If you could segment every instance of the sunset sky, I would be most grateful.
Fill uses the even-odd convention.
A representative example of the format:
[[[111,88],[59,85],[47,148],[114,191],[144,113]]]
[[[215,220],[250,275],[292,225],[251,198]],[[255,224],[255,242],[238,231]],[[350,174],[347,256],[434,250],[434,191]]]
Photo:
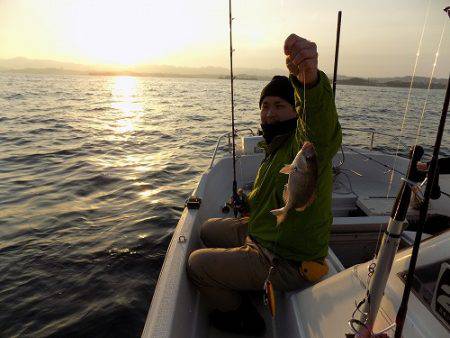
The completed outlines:
[[[112,0],[0,0],[0,59],[22,57],[91,64],[106,64],[112,66],[131,67],[142,64],[162,64],[193,67],[210,66],[228,67],[228,0],[173,0],[169,1],[141,0],[118,1]],[[343,21],[341,43],[340,74],[362,76],[391,76],[410,75],[428,5],[428,0],[367,1],[241,0],[233,2],[234,24],[235,67],[270,68],[284,67],[283,42],[289,33],[294,32],[318,43],[320,67],[327,71],[332,71],[337,10],[343,10]],[[447,19],[442,9],[449,4],[447,0],[432,0],[418,71],[419,75],[429,76],[443,24]],[[437,77],[447,77],[450,66],[450,23],[448,23],[436,71]]]

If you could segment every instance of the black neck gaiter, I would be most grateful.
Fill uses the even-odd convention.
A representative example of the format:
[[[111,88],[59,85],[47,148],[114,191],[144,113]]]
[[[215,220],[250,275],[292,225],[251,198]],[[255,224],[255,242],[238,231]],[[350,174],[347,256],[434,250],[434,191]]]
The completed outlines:
[[[263,136],[267,144],[270,144],[275,137],[279,135],[286,134],[296,129],[297,125],[297,117],[291,119],[280,122],[272,123],[274,124],[261,124],[261,127],[263,132]]]

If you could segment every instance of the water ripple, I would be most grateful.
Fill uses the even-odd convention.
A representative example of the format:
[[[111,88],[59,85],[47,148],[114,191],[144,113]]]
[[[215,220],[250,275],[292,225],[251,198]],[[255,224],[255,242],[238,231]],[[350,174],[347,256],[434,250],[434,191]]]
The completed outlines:
[[[0,160],[0,304],[5,311],[0,311],[0,336],[60,337],[64,336],[135,337],[141,334],[148,308],[170,238],[183,209],[184,201],[194,187],[201,172],[206,169],[218,136],[229,130],[229,90],[227,81],[210,79],[138,78],[124,81],[114,77],[16,75],[1,74],[0,79],[1,106]],[[408,89],[393,89],[340,86],[337,101],[341,124],[350,127],[373,128],[398,135]],[[258,94],[265,83],[261,81],[237,81],[236,86],[237,128],[259,126]],[[433,142],[444,93],[440,90],[432,90],[421,141],[429,153]],[[416,89],[413,93],[410,116],[405,133],[407,139],[412,141],[426,91]],[[351,131],[344,131],[344,143],[367,148],[370,141],[367,134]],[[395,145],[390,138],[378,137],[375,145],[395,151]],[[449,154],[449,134],[447,129],[444,139],[442,152]]]

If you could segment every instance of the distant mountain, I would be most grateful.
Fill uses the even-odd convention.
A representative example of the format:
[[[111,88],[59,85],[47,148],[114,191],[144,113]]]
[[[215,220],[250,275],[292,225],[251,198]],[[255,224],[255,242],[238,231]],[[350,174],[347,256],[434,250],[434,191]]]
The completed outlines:
[[[28,69],[48,69],[52,74],[56,68],[69,71],[92,72],[124,72],[169,74],[188,75],[204,74],[205,75],[225,75],[229,74],[229,69],[222,67],[207,66],[205,67],[183,67],[167,65],[141,65],[134,67],[122,67],[99,65],[89,65],[49,60],[37,60],[20,57],[9,59],[0,59],[0,70],[4,70],[12,71]],[[250,76],[269,76],[281,73],[287,73],[282,69],[269,69],[235,68],[235,72],[244,73]]]
[[[384,83],[389,82],[400,82],[405,83],[403,82],[410,83],[411,81],[411,76],[403,76],[401,77],[396,77],[374,78],[370,78],[369,81]],[[429,77],[417,76],[415,77],[414,78],[414,83],[428,85],[429,81]],[[448,80],[447,79],[439,78],[435,78],[434,80],[433,78],[433,83],[437,83],[445,85],[446,84]]]
[[[137,76],[185,77],[200,77],[229,79],[229,68],[211,66],[201,67],[183,67],[167,65],[142,65],[134,67],[117,67],[101,65],[89,65],[49,60],[37,60],[20,57],[9,59],[0,59],[0,72],[51,74],[105,75],[114,76],[122,75]],[[342,75],[338,75],[338,84],[374,86],[408,87],[411,80],[411,76],[375,78],[349,77]],[[281,68],[266,69],[248,68],[237,68],[233,70],[237,79],[250,80],[267,80],[277,74],[286,74],[286,70]],[[414,82],[414,87],[421,88],[427,88],[429,79],[425,77],[415,77]],[[447,81],[446,79],[434,79],[432,88],[445,88]]]
[[[150,73],[188,75],[196,75],[200,74],[207,75],[212,75],[224,77],[229,76],[229,68],[209,66],[203,67],[183,67],[167,65],[146,65],[142,66],[139,66],[129,69],[136,72]],[[247,68],[236,67],[233,71],[237,74],[245,74],[245,77],[252,77],[257,79],[271,77],[277,74],[285,74],[288,72],[284,69],[269,69]]]
[[[349,76],[338,74],[338,80],[362,80],[368,82],[377,82],[382,83],[390,81],[411,82],[411,76],[405,76],[383,77],[367,77]],[[415,83],[428,83],[430,77],[416,76],[415,75],[414,80]],[[436,78],[432,81],[436,81],[440,83],[447,83],[448,79],[440,78]],[[327,74],[330,79],[332,78],[332,74]]]
[[[339,84],[371,86],[396,87],[409,87],[411,83],[411,77],[409,76],[400,77],[382,78],[371,78],[349,77],[343,77],[339,76],[337,82]],[[429,78],[423,77],[414,77],[413,88],[428,88],[429,82]],[[443,89],[446,87],[447,81],[446,79],[433,79],[431,86],[432,89]]]
[[[229,72],[226,68],[209,66],[210,67],[185,67],[166,65],[143,65],[141,66],[133,67],[132,69],[137,72],[154,73],[159,73],[178,74],[182,75],[193,74],[220,75],[225,74]]]
[[[5,59],[0,59],[0,68],[7,70],[33,69],[59,69],[70,70],[85,71],[92,67],[84,65],[75,63],[62,62],[50,60],[40,60],[30,59],[22,57],[15,57],[17,58]]]

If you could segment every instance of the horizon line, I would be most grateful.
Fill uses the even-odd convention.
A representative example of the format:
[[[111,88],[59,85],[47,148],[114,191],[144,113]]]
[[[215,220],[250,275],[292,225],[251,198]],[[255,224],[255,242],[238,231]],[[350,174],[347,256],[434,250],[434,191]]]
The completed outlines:
[[[34,59],[22,56],[15,56],[17,57],[4,58],[0,58],[0,61],[10,61],[16,59],[21,59],[33,62],[51,62],[69,65],[74,65],[88,68],[91,67],[101,67],[101,70],[89,69],[79,70],[61,67],[28,67],[16,68],[2,67],[0,63],[0,71],[14,71],[37,70],[61,70],[71,72],[99,72],[116,73],[125,72],[143,74],[156,74],[179,75],[197,75],[220,76],[226,76],[230,74],[226,73],[175,73],[168,71],[147,71],[137,70],[141,67],[160,67],[183,68],[194,70],[198,70],[212,68],[212,69],[217,68],[229,71],[229,67],[213,65],[209,65],[197,67],[193,66],[185,66],[166,64],[162,64],[142,63],[128,66],[109,64],[81,63],[72,61],[62,61],[50,59]],[[380,75],[376,76],[356,75],[346,75],[338,73],[338,76],[366,79],[395,78],[412,77],[412,74],[402,75],[386,76]],[[281,67],[264,68],[252,67],[245,66],[247,67],[234,67],[235,71],[239,69],[243,70],[262,71],[262,72],[275,71],[283,73],[287,73],[287,69],[285,70]],[[248,74],[242,73],[238,75],[247,75],[252,76],[267,77],[272,75],[256,74]],[[423,78],[430,79],[429,75],[415,75],[415,78]],[[434,77],[433,80],[442,81],[447,79],[443,77],[442,78]],[[328,72],[318,67],[328,75],[331,75],[331,71]]]

